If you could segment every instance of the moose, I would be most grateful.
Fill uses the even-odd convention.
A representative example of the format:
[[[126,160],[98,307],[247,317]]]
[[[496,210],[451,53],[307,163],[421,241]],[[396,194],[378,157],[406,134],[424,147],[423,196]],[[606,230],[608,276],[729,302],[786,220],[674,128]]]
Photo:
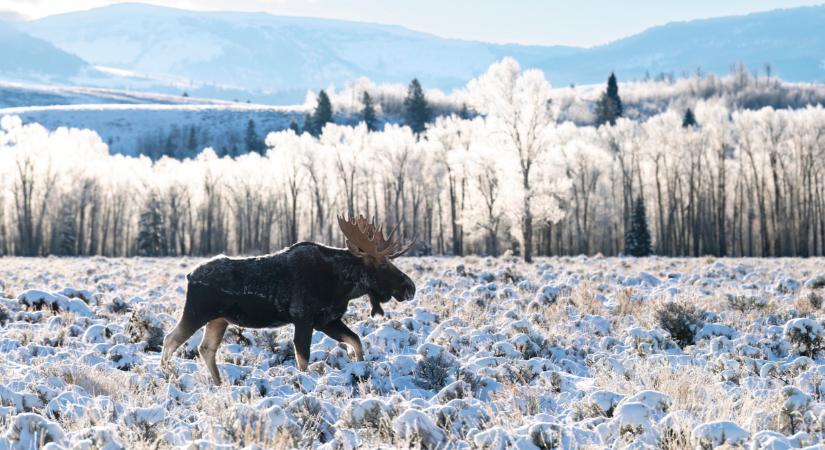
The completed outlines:
[[[356,218],[338,216],[338,224],[345,238],[346,249],[330,247],[312,242],[297,243],[277,253],[258,257],[241,258],[217,257],[196,267],[187,277],[188,283],[183,313],[176,327],[164,339],[161,363],[166,368],[173,353],[199,329],[205,325],[205,331],[198,350],[216,385],[220,385],[221,378],[214,358],[229,324],[251,328],[279,327],[288,324],[294,324],[293,342],[297,366],[302,372],[307,369],[312,333],[317,330],[353,348],[357,360],[363,361],[363,348],[359,336],[341,321],[351,300],[367,295],[372,307],[372,315],[383,315],[382,305],[392,298],[402,301],[413,299],[416,291],[414,282],[390,261],[410,251],[416,240],[403,247],[400,240],[392,241],[397,225],[385,239],[382,227],[360,215]]]

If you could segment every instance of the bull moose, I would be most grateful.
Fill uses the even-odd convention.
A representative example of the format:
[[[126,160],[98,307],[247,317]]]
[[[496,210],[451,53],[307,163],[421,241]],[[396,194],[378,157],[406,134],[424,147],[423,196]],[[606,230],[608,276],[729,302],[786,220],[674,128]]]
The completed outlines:
[[[392,241],[395,229],[385,238],[381,227],[360,215],[348,220],[339,215],[338,224],[345,238],[346,250],[309,242],[297,243],[275,254],[246,258],[217,257],[197,267],[187,276],[188,284],[183,312],[177,326],[164,339],[161,363],[165,368],[175,350],[205,324],[205,331],[198,349],[216,385],[221,383],[215,356],[228,324],[252,328],[276,327],[294,324],[293,344],[298,368],[304,372],[307,368],[312,332],[318,329],[333,339],[353,347],[357,360],[363,360],[363,348],[359,337],[341,321],[350,300],[367,295],[371,303],[373,315],[383,314],[382,304],[394,297],[398,302],[414,298],[416,289],[412,280],[390,261],[404,254],[413,246],[414,240],[402,248],[401,239]]]

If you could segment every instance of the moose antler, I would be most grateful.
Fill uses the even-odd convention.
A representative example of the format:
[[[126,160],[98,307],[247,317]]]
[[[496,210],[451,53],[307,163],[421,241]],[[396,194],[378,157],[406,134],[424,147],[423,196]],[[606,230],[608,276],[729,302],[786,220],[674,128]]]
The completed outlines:
[[[350,252],[357,256],[361,257],[367,255],[380,259],[386,258],[391,259],[397,258],[410,250],[416,241],[415,239],[404,247],[398,250],[401,245],[401,240],[392,241],[392,237],[394,236],[397,226],[393,228],[388,238],[384,238],[382,227],[376,224],[375,217],[371,223],[362,215],[347,220],[341,215],[337,217],[339,225],[346,239],[346,245]]]

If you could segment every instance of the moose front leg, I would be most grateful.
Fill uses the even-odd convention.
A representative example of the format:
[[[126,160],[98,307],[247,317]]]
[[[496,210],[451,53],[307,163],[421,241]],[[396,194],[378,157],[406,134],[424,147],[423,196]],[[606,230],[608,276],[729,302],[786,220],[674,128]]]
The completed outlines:
[[[339,319],[337,319],[318,329],[333,339],[351,346],[355,352],[357,362],[358,361],[363,361],[364,359],[362,343],[358,335],[350,329]]]
[[[311,325],[302,323],[296,323],[294,326],[294,336],[293,341],[297,365],[300,371],[307,371],[313,329]]]

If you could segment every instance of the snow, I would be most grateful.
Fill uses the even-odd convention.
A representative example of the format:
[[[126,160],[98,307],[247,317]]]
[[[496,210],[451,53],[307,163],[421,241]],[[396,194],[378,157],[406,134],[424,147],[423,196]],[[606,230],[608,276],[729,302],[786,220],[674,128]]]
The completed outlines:
[[[700,425],[693,429],[693,436],[700,445],[716,447],[723,444],[734,445],[741,444],[749,438],[749,433],[734,422],[728,421],[718,421],[716,422],[711,422]]]
[[[174,326],[184,300],[185,275],[201,258],[116,259],[96,258],[3,259],[0,274],[4,281],[0,303],[9,310],[9,320],[0,330],[0,356],[4,361],[0,383],[0,448],[28,449],[49,441],[53,448],[141,448],[157,442],[161,447],[206,448],[306,447],[330,449],[392,447],[519,449],[552,448],[658,448],[665,439],[689,447],[736,446],[778,449],[823,445],[820,418],[825,411],[825,358],[816,348],[825,316],[820,309],[802,315],[795,302],[810,286],[790,294],[775,289],[783,279],[808,280],[822,261],[798,259],[719,260],[644,258],[618,263],[619,258],[539,258],[533,266],[507,259],[401,258],[397,265],[415,280],[420,290],[413,301],[386,303],[386,317],[372,318],[367,299],[353,301],[344,319],[363,339],[367,361],[357,362],[342,346],[320,333],[313,336],[309,371],[298,372],[291,349],[291,328],[229,331],[216,359],[226,384],[214,387],[196,350],[200,333],[173,356],[169,370],[159,368],[159,352],[151,343]],[[704,312],[703,338],[681,350],[655,320],[663,285],[677,288],[676,301],[691,301]],[[526,284],[557,287],[554,301],[535,306],[536,289],[525,289]],[[479,305],[473,289],[494,284],[496,293],[512,290],[512,295],[492,295]],[[632,295],[637,306],[616,309],[616,294]],[[719,280],[710,297],[694,281],[703,278]],[[765,301],[731,303],[743,293]],[[645,273],[661,281],[626,284],[628,278],[649,279]],[[762,282],[750,290],[742,287],[757,278]],[[582,304],[597,293],[606,300]],[[429,279],[437,279],[438,289],[425,288]],[[116,298],[129,308],[111,308]],[[736,277],[724,274],[736,266]]]

